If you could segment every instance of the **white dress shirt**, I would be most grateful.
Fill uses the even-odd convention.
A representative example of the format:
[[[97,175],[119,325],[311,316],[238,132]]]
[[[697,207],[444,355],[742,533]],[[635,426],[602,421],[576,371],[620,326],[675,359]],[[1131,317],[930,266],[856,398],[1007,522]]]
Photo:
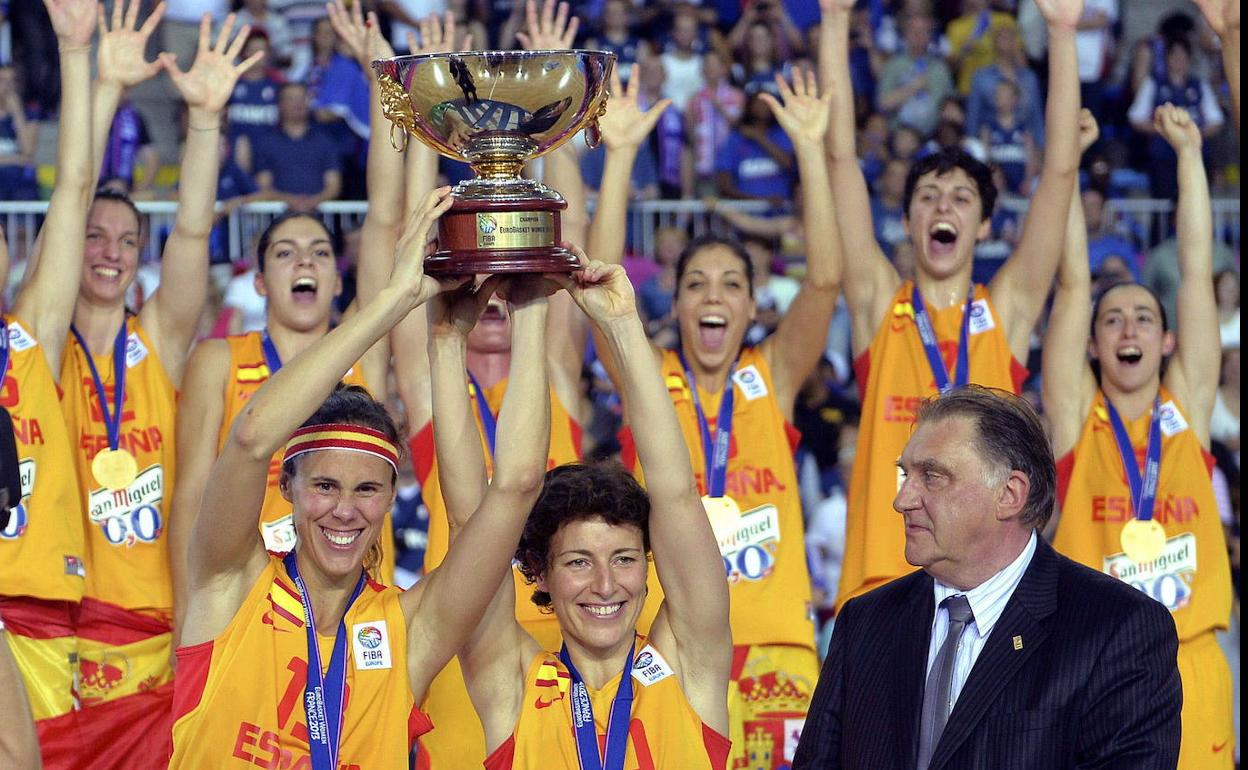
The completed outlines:
[[[948,611],[938,605],[945,599],[958,594],[965,595],[970,605],[974,619],[964,630],[956,651],[950,697],[951,706],[956,702],[977,658],[1031,561],[1037,546],[1037,535],[1033,532],[1026,546],[1015,560],[984,582],[969,591],[962,591],[934,580],[935,618],[930,640],[926,671],[930,673],[931,668],[948,632]]]

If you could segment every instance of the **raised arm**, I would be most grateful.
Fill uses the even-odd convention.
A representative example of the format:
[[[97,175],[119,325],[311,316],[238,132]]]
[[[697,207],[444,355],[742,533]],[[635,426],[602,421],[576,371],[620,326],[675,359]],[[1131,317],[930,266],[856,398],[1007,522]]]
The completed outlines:
[[[1240,128],[1240,0],[1195,0],[1210,27],[1220,39],[1223,70],[1229,88],[1232,107],[1232,113],[1237,132]]]
[[[99,175],[112,122],[125,90],[153,77],[163,66],[162,61],[146,62],[146,50],[149,38],[162,19],[165,11],[165,2],[158,3],[150,15],[138,27],[138,15],[142,4],[141,0],[115,0],[110,16],[101,12],[99,24],[100,37],[97,52],[98,74],[93,99],[92,115],[91,168],[95,175]]]
[[[719,549],[697,489],[689,457],[671,401],[637,312],[632,287],[621,266],[593,262],[571,277],[559,278],[590,318],[618,365],[619,384],[626,411],[637,419],[644,415],[646,429],[636,431],[637,450],[650,502],[650,540],[655,565],[664,593],[664,601],[652,626],[651,637],[664,655],[675,654],[684,692],[703,721],[720,732],[727,727],[726,685],[731,668],[732,642],[728,620],[729,596]]]
[[[39,342],[53,375],[59,378],[63,351],[73,313],[82,270],[88,203],[94,180],[90,165],[90,44],[96,26],[97,8],[92,0],[45,0],[45,5],[57,36],[62,82],[55,185],[42,231],[43,255],[34,261],[18,293],[13,310]]]
[[[784,103],[765,93],[761,96],[792,141],[802,185],[803,227],[805,233],[806,269],[799,292],[778,325],[775,333],[761,344],[772,371],[777,400],[783,414],[791,420],[797,391],[816,366],[822,354],[839,292],[842,263],[840,229],[836,220],[826,213],[835,209],[824,151],[824,141],[828,126],[831,97],[827,92],[820,99],[814,71],[795,68],[792,88],[777,74],[776,79]]]
[[[902,281],[874,238],[869,194],[856,154],[853,95],[849,67],[849,38],[854,0],[820,0],[822,15],[818,61],[821,82],[831,95],[830,125],[826,140],[830,166],[831,183],[837,191],[834,213],[839,228],[843,255],[854,255],[853,267],[846,265],[842,275],[844,293],[852,321],[853,350],[860,353],[869,343],[888,304]]]
[[[244,62],[234,64],[251,29],[245,24],[232,36],[234,15],[227,16],[214,44],[211,39],[211,17],[206,12],[201,20],[197,54],[191,70],[183,73],[172,53],[161,53],[160,59],[188,109],[188,131],[179,177],[178,206],[173,230],[161,256],[160,286],[140,312],[140,320],[152,333],[161,362],[175,384],[179,383],[207,295],[209,258],[208,241],[213,223],[220,155],[220,114],[232,93],[237,78],[263,55],[258,52]]]
[[[391,282],[366,306],[275,373],[257,392],[236,419],[209,476],[209,488],[221,493],[205,495],[194,527],[189,554],[188,582],[191,599],[180,639],[184,645],[215,637],[234,614],[255,578],[264,567],[266,556],[256,522],[265,495],[267,471],[272,456],[307,417],[314,413],[356,360],[406,314],[440,291],[438,282],[422,273],[424,236],[430,224],[450,207],[449,197],[433,194],[410,223],[409,233],[420,233],[400,244],[400,254]]]
[[[499,416],[493,475],[482,499],[454,539],[443,562],[401,599],[411,630],[410,645],[423,647],[419,669],[412,671],[412,690],[419,692],[471,636],[511,568],[511,563],[522,529],[543,485],[549,440],[550,414],[544,351],[547,315],[545,293],[532,287],[542,282],[532,279],[523,283],[514,280],[508,288],[513,324],[513,365]],[[479,470],[473,470],[465,496],[480,488]],[[440,373],[438,391],[453,389],[452,376]],[[457,394],[460,427],[467,421],[463,415],[465,397]],[[474,442],[478,435],[474,427],[468,435]],[[456,507],[467,505],[467,498],[455,502]],[[461,445],[459,455],[465,455],[468,447]],[[463,391],[462,367],[458,387]],[[457,477],[451,487],[461,483]]]
[[[175,643],[185,619],[189,594],[187,561],[192,535],[204,495],[209,489],[209,477],[217,454],[218,438],[225,415],[225,389],[230,370],[230,357],[228,345],[224,340],[205,340],[196,346],[188,361],[181,388],[176,417],[176,442],[177,482],[174,486],[169,527],[170,565],[174,589]]]
[[[1049,45],[1049,89],[1045,115],[1047,143],[1039,182],[1030,203],[1018,247],[990,282],[990,293],[1000,311],[1007,341],[1014,356],[1025,361],[1032,331],[1042,311],[1061,257],[1064,234],[1054,223],[1066,221],[1072,189],[1076,187],[1080,153],[1078,144],[1079,84],[1075,43],[1076,28],[1082,12],[1083,0],[1036,0],[1047,24]]]
[[[389,122],[382,111],[378,79],[371,66],[371,60],[395,56],[393,50],[382,35],[376,14],[370,11],[366,20],[360,3],[352,3],[349,11],[339,0],[325,4],[331,23],[340,40],[344,43],[368,77],[370,106],[370,134],[368,143],[366,178],[367,212],[362,226],[357,274],[357,305],[366,304],[379,292],[389,278],[393,268],[395,251],[403,216],[403,155],[390,146]],[[366,353],[361,363],[365,380],[377,396],[384,396],[389,366],[390,350],[387,335]]]
[[[1181,399],[1193,420],[1192,428],[1205,447],[1209,446],[1209,425],[1215,400],[1221,365],[1221,348],[1212,273],[1212,250],[1213,228],[1208,182],[1201,154],[1200,130],[1185,110],[1166,104],[1157,108],[1154,118],[1156,130],[1174,149],[1178,157],[1178,183],[1179,193],[1176,217],[1180,282],[1177,297],[1177,350],[1165,376],[1165,382]]]
[[[1077,184],[1071,193],[1062,254],[1042,352],[1042,396],[1044,411],[1048,418],[1051,442],[1056,456],[1062,457],[1074,446],[1095,393],[1096,381],[1087,360],[1087,342],[1091,319],[1091,282],[1086,224]],[[1086,108],[1080,115],[1080,144],[1084,150],[1097,140],[1099,130],[1094,118]]]

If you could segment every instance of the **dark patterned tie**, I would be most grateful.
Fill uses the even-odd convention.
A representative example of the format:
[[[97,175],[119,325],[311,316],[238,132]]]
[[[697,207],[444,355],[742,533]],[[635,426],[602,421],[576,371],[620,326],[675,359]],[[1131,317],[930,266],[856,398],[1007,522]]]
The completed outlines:
[[[925,684],[921,716],[919,748],[916,770],[927,770],[935,749],[950,713],[952,679],[958,643],[968,623],[973,622],[973,615],[967,598],[963,595],[955,595],[947,598],[939,605],[948,611],[948,633],[933,663]]]

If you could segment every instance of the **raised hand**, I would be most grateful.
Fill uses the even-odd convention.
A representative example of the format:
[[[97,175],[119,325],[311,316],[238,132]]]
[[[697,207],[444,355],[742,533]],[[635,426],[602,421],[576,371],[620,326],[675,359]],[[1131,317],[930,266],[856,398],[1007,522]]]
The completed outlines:
[[[1079,115],[1078,122],[1079,147],[1081,154],[1085,153],[1099,138],[1099,125],[1091,111],[1086,108],[1082,108]]]
[[[1178,154],[1186,150],[1192,150],[1199,151],[1202,141],[1200,130],[1187,111],[1170,103],[1166,103],[1156,108],[1153,121],[1154,128]]]
[[[95,0],[44,0],[45,7],[60,45],[77,47],[89,45],[97,24],[97,19],[104,14],[101,8],[97,7]]]
[[[191,69],[184,73],[179,67],[173,53],[162,52],[159,58],[166,68],[174,85],[190,109],[219,113],[228,101],[239,76],[262,58],[264,52],[257,52],[243,62],[235,64],[250,31],[250,25],[243,25],[231,39],[231,33],[235,19],[234,14],[228,14],[214,44],[211,39],[211,15],[205,12],[200,24],[198,51]]]
[[[102,9],[98,15],[99,43],[97,54],[99,81],[123,87],[129,87],[146,80],[158,73],[162,66],[160,61],[147,62],[145,52],[148,40],[164,15],[165,3],[159,3],[142,25],[136,29],[141,0],[115,0],[110,21]]]
[[[378,19],[375,12],[370,11],[365,18],[361,2],[353,2],[348,10],[341,0],[335,0],[326,4],[326,10],[334,30],[355,59],[366,72],[371,72],[371,62],[376,59],[394,57],[394,51],[380,31]]]
[[[565,289],[577,304],[596,325],[601,326],[613,320],[635,317],[637,313],[634,289],[622,266],[589,260],[581,250],[570,244],[563,244],[579,257],[581,267],[571,274],[559,273],[546,274],[546,278]]]
[[[444,284],[424,273],[423,263],[430,240],[430,228],[453,204],[449,186],[443,186],[430,192],[409,217],[396,248],[395,262],[390,284],[412,292],[416,306],[444,291],[462,285],[462,280],[449,281]]]
[[[501,274],[489,277],[475,288],[470,280],[463,279],[460,284],[432,297],[427,306],[429,335],[431,339],[442,337],[454,337],[465,341],[503,281]]]
[[[466,34],[463,40],[458,44],[454,41],[457,31],[454,12],[448,10],[441,21],[435,13],[423,18],[419,22],[419,39],[410,31],[405,34],[411,54],[429,54],[471,50],[473,40],[471,34]]]
[[[639,147],[653,129],[658,120],[671,103],[671,99],[664,99],[651,106],[648,110],[641,110],[637,101],[639,78],[631,78],[627,85],[621,84],[617,68],[613,68],[610,86],[611,96],[607,103],[606,112],[597,120],[602,140],[609,149]]]
[[[835,12],[852,12],[858,0],[818,0],[822,15],[825,16]]]
[[[561,0],[556,8],[555,0],[545,0],[539,17],[536,0],[526,0],[526,20],[525,31],[516,32],[516,37],[526,50],[566,50],[572,48],[580,23],[579,17],[573,15],[569,21],[569,4]]]
[[[1240,26],[1240,0],[1194,0],[1210,27],[1220,38],[1224,37],[1229,30],[1238,30]]]
[[[1050,28],[1063,29],[1073,32],[1082,16],[1084,5],[1083,0],[1036,0],[1036,4],[1047,24]]]
[[[779,73],[774,77],[783,99],[783,103],[764,91],[760,96],[771,110],[777,121],[794,142],[822,143],[828,127],[832,94],[830,89],[821,99],[818,95],[817,77],[813,70],[794,67],[792,88]]]

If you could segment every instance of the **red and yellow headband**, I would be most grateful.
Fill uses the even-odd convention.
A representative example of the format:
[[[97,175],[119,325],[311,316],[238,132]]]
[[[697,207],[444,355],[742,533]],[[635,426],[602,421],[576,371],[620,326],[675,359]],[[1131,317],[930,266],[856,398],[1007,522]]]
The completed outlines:
[[[360,452],[373,455],[387,461],[397,473],[398,449],[384,434],[373,429],[358,425],[341,423],[331,423],[307,426],[296,431],[287,444],[283,458],[283,464],[304,453],[331,449]]]

